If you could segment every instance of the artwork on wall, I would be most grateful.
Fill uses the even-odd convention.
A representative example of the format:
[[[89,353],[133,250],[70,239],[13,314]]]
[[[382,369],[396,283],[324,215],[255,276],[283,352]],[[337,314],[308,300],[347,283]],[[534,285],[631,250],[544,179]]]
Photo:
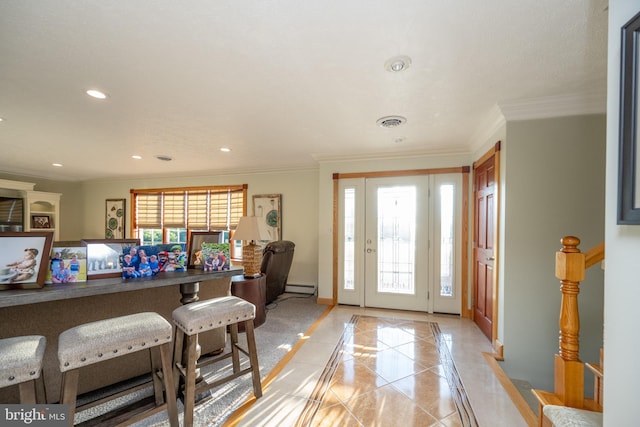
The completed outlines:
[[[253,215],[259,218],[263,225],[265,225],[269,235],[270,236],[269,241],[282,240],[281,200],[281,194],[271,194],[269,195],[253,195]]]
[[[125,239],[126,221],[126,199],[106,199],[105,210],[105,239]]]
[[[44,285],[53,237],[53,232],[5,232],[0,234],[0,246],[2,250],[0,254],[0,290],[15,289],[40,288]]]
[[[620,112],[619,149],[618,216],[617,224],[634,225],[640,224],[640,150],[638,150],[638,115],[640,111],[640,97],[638,93],[638,80],[640,76],[640,67],[638,61],[640,49],[640,12],[622,27],[621,58]]]

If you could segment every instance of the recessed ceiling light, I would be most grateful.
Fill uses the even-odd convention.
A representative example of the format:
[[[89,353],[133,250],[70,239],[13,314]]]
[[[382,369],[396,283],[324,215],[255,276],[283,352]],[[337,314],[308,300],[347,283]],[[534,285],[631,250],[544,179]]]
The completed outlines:
[[[231,150],[231,149],[226,147],[222,147],[221,149],[220,147],[220,151],[225,152],[230,152]]]
[[[0,117],[0,122],[4,121],[5,119],[2,117]]]
[[[131,157],[134,159],[138,160],[142,159],[142,156],[138,155],[132,155]]]
[[[59,163],[53,163],[52,166],[57,167],[62,167],[63,165]]]
[[[99,99],[106,99],[107,97],[108,96],[104,93],[100,91],[93,89],[91,89],[86,91],[86,94],[94,98]]]
[[[411,58],[404,55],[391,58],[385,62],[384,68],[388,71],[393,72],[400,72],[406,70],[411,64]]]
[[[386,116],[379,119],[378,119],[376,123],[381,127],[388,128],[394,128],[401,125],[407,121],[408,120],[404,117],[400,116]]]

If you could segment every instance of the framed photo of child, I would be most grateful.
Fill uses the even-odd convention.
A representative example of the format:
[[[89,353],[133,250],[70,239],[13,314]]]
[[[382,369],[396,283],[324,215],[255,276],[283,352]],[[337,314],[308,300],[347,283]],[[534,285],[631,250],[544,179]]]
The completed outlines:
[[[1,232],[0,237],[0,246],[2,250],[0,254],[0,290],[38,288],[43,287],[48,268],[48,263],[53,237],[53,232]]]

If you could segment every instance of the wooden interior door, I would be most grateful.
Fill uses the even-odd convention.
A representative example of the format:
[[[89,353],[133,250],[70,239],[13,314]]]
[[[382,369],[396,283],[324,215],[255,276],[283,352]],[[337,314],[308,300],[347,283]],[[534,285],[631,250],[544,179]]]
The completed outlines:
[[[474,167],[474,230],[473,255],[474,259],[473,278],[474,320],[486,336],[493,342],[494,303],[494,288],[495,238],[496,216],[496,183],[495,154]]]

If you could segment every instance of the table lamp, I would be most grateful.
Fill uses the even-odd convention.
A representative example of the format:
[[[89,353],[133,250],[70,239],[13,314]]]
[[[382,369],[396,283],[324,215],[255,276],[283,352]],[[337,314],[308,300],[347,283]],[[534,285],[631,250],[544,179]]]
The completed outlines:
[[[259,277],[261,273],[260,269],[262,257],[262,247],[254,242],[262,240],[269,240],[269,235],[266,229],[260,225],[259,217],[251,216],[246,216],[240,218],[233,237],[234,240],[243,240],[248,242],[243,245],[243,257],[244,277],[251,278]]]

